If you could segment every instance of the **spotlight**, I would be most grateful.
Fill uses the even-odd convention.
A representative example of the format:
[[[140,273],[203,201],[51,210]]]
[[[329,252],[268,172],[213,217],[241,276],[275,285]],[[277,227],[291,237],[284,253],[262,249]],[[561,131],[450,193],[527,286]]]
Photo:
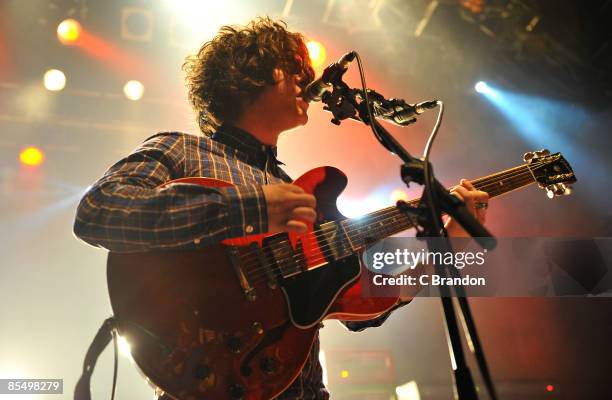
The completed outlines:
[[[81,32],[81,26],[77,20],[71,19],[66,19],[59,24],[57,30],[57,35],[60,42],[65,45],[71,45],[75,43],[79,39]]]
[[[421,400],[420,393],[416,381],[411,381],[404,384],[396,387],[395,392],[396,390],[397,400]]]
[[[44,74],[43,81],[45,88],[50,91],[60,91],[65,88],[66,82],[66,78],[65,74],[61,71],[56,69],[50,69]]]
[[[139,8],[122,8],[121,31],[121,37],[126,40],[141,41],[151,41],[153,34],[153,11]]]
[[[194,50],[192,48],[197,45],[202,45],[194,38],[198,35],[194,32],[193,26],[184,22],[184,20],[174,15],[170,21],[168,41],[175,48]]]
[[[144,87],[142,83],[136,80],[129,80],[124,86],[123,91],[126,97],[131,100],[136,101],[141,99],[143,95],[144,91]]]
[[[41,164],[44,160],[44,154],[39,148],[31,146],[24,149],[20,152],[19,157],[21,163],[28,166],[37,166]]]
[[[474,89],[475,87],[476,92],[480,93],[484,93],[488,91],[489,89],[488,85],[484,81],[480,81],[476,83]]]
[[[325,62],[326,58],[326,51],[324,46],[319,42],[310,40],[306,44],[310,58],[314,68],[321,66]]]
[[[408,196],[406,192],[404,190],[400,189],[396,189],[391,192],[390,196],[390,200],[395,204],[398,200],[408,201]]]

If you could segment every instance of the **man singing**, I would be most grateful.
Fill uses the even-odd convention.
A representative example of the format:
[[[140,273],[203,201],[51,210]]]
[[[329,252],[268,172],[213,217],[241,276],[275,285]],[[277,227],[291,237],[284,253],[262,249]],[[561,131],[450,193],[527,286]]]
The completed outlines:
[[[112,166],[86,193],[78,208],[74,228],[75,234],[87,243],[117,252],[128,252],[173,249],[200,249],[229,238],[269,232],[306,232],[307,224],[316,221],[315,197],[292,184],[291,179],[280,167],[276,155],[276,144],[280,134],[308,122],[308,103],[300,98],[305,86],[315,78],[303,36],[287,30],[284,23],[260,17],[243,27],[224,26],[211,41],[204,44],[196,55],[189,57],[184,65],[190,101],[203,134],[193,135],[177,132],[158,133],[145,141],[132,153]],[[319,344],[316,340],[301,373],[278,399],[328,399],[329,395],[322,382],[322,371],[318,361]],[[463,180],[452,191],[465,201],[476,217],[483,223],[488,199],[487,193],[476,191],[468,181]],[[214,188],[187,184],[177,184],[159,188],[163,183],[182,177],[207,177],[230,182],[235,186]],[[388,314],[376,320],[346,324],[352,331],[380,325]],[[460,236],[465,233],[451,219],[446,225],[450,235]]]

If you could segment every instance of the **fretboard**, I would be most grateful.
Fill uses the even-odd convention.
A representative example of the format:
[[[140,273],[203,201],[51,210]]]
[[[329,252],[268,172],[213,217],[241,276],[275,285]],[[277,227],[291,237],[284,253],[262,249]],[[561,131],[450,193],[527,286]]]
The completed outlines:
[[[340,225],[352,251],[358,251],[379,240],[411,228],[413,224],[410,218],[395,206],[391,206],[365,215],[361,217],[341,221]],[[491,198],[510,192],[535,182],[532,172],[527,165],[523,165],[470,181],[476,189],[487,192]],[[421,198],[408,201],[410,205],[417,205]]]

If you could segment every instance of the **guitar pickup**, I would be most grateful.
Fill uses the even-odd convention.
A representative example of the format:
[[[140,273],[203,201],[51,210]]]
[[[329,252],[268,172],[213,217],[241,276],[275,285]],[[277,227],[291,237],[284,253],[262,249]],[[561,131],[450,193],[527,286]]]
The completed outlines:
[[[272,261],[276,268],[276,275],[284,279],[300,273],[306,270],[307,266],[306,260],[300,244],[298,244],[298,249],[294,250],[287,234],[279,234],[267,237],[263,241],[263,249],[267,256],[268,260]]]

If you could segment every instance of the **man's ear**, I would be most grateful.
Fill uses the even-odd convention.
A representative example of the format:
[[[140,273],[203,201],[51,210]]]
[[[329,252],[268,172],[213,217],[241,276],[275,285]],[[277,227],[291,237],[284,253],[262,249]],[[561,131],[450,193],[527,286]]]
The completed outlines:
[[[285,79],[285,73],[282,69],[276,68],[274,68],[272,72],[272,76],[273,80],[275,83],[279,83]]]

